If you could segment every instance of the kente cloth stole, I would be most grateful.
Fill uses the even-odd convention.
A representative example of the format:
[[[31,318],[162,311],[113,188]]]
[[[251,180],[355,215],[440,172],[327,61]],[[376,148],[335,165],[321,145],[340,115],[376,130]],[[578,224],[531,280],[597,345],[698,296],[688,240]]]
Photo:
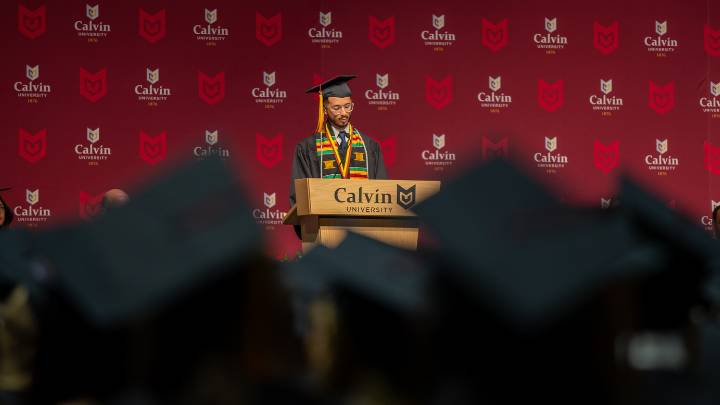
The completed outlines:
[[[330,129],[326,125],[325,132],[316,134],[316,151],[320,161],[320,174],[321,178],[334,178],[368,179],[368,167],[367,150],[361,134],[355,129],[349,126],[350,138],[349,145],[343,157],[338,154],[339,146]]]

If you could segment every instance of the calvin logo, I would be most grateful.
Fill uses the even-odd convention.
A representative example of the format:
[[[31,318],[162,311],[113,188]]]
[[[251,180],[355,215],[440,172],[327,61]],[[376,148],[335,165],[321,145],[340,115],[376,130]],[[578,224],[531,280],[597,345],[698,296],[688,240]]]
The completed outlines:
[[[508,44],[509,38],[509,24],[508,19],[504,19],[497,23],[495,23],[484,18],[482,18],[481,25],[481,39],[482,45],[486,47],[493,52],[498,52]]]
[[[615,21],[608,26],[604,26],[597,22],[593,22],[593,39],[595,48],[603,55],[609,55],[618,49],[619,43],[619,23]]]
[[[416,201],[416,184],[406,189],[398,184],[397,187],[397,204],[405,209],[409,209],[415,205]]]
[[[538,104],[544,109],[549,112],[553,112],[563,105],[564,101],[564,84],[563,80],[559,80],[551,84],[547,83],[543,80],[538,80]]]
[[[282,14],[279,13],[271,17],[267,18],[258,12],[256,12],[256,38],[259,42],[268,47],[275,45],[282,39]]]
[[[441,109],[447,106],[452,101],[452,76],[449,75],[443,79],[438,81],[429,76],[426,76],[426,100],[430,106],[437,109]]]
[[[141,8],[139,10],[139,21],[138,30],[140,37],[141,37],[150,43],[155,43],[165,37],[166,31],[166,14],[163,8],[152,15]]]
[[[378,19],[377,17],[369,16],[368,37],[371,43],[380,49],[384,49],[391,45],[395,42],[396,35],[395,30],[395,22],[394,15],[383,20]]]
[[[18,31],[24,36],[29,39],[35,39],[42,35],[46,30],[46,6],[44,5],[40,6],[34,10],[30,10],[20,3],[18,6]]]
[[[594,142],[594,164],[597,169],[607,174],[618,166],[619,162],[619,141],[615,140],[606,146],[596,139]]]

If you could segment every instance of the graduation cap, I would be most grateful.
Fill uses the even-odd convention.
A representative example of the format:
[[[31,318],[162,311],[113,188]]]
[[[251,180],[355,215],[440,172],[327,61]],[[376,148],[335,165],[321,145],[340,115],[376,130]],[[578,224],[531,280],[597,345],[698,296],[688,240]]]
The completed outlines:
[[[385,379],[409,390],[416,389],[418,374],[422,368],[424,351],[419,348],[424,321],[428,315],[427,286],[428,274],[419,257],[411,253],[350,232],[343,243],[334,249],[318,246],[300,260],[287,265],[285,272],[288,285],[296,295],[299,315],[307,318],[308,336],[338,333],[336,347],[331,348],[332,365],[329,378],[335,382],[355,379],[364,372],[381,373]],[[333,318],[328,322],[320,322],[330,330],[317,331],[314,322],[319,318],[306,314],[310,308],[321,308]],[[327,304],[329,300],[331,308],[312,306],[318,302]]]
[[[323,111],[324,107],[324,100],[330,97],[351,97],[352,94],[350,88],[347,83],[357,77],[354,75],[340,75],[326,81],[321,84],[312,87],[305,91],[308,94],[315,93],[319,93],[318,110],[318,120],[315,132],[316,133],[321,131],[323,127],[324,117]]]
[[[357,77],[354,75],[339,75],[320,84],[312,87],[306,90],[307,94],[315,93],[319,92],[325,100],[330,97],[350,97],[352,94],[350,88],[347,83],[351,80]]]
[[[290,367],[291,362],[276,358],[300,349],[285,344],[292,335],[289,304],[284,308],[274,264],[260,256],[262,238],[240,190],[228,168],[215,158],[182,167],[134,195],[132,200],[89,223],[78,224],[39,234],[36,261],[43,264],[44,286],[52,300],[39,311],[42,333],[34,384],[37,403],[54,403],[81,393],[101,396],[115,393],[136,383],[160,397],[169,398],[180,392],[199,390],[196,379],[211,378],[205,373],[234,371],[250,375],[257,370],[245,365],[255,361],[267,372],[279,365]],[[258,341],[272,345],[272,350],[262,345]]]
[[[3,209],[5,213],[5,217],[4,221],[0,225],[0,229],[10,224],[14,218],[12,209],[10,208],[4,199],[3,199],[1,193],[0,195],[0,203],[2,203]],[[11,188],[0,188],[0,193],[6,191],[11,190]]]
[[[594,290],[628,273],[616,265],[636,245],[630,227],[621,219],[602,212],[571,209],[562,205],[556,198],[504,160],[496,160],[473,170],[446,185],[442,191],[417,207],[418,214],[440,241],[442,259],[451,267],[443,276],[454,278],[459,286],[470,291],[472,296],[506,325],[525,331],[550,325],[569,313]]]
[[[609,403],[608,389],[613,382],[615,335],[632,313],[630,308],[617,315],[608,301],[615,303],[614,289],[626,279],[640,277],[651,271],[659,252],[640,243],[627,219],[608,211],[573,208],[564,205],[542,187],[504,160],[494,160],[447,183],[441,192],[417,206],[416,212],[438,241],[430,285],[435,309],[433,340],[433,366],[446,381],[470,398],[469,402],[515,402],[540,397],[557,402],[589,401],[575,392],[596,392],[591,403]],[[510,392],[503,388],[507,383],[519,388]]]
[[[620,212],[633,227],[633,231],[644,243],[653,245],[663,253],[663,261],[656,263],[656,275],[639,286],[638,299],[642,306],[642,317],[646,328],[672,329],[686,327],[690,321],[688,314],[692,306],[705,307],[710,300],[718,303],[714,286],[720,271],[720,245],[707,232],[674,211],[662,201],[628,177],[622,177],[620,183],[620,196],[623,202]]]
[[[259,247],[261,239],[248,207],[229,171],[221,162],[213,159],[191,164],[181,168],[155,183],[126,204],[113,210],[91,222],[49,232],[39,236],[38,248],[48,265],[49,282],[56,286],[90,319],[99,324],[111,324],[161,309],[186,292],[232,270],[229,264],[253,254]]]

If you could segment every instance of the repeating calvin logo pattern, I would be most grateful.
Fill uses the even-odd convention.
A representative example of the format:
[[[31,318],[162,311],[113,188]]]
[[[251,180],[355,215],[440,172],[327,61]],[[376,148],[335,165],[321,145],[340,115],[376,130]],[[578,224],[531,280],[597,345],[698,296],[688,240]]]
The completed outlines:
[[[668,154],[669,148],[669,143],[668,139],[655,139],[655,150],[656,154],[648,154],[644,156],[644,163],[650,171],[655,173],[659,176],[664,176],[678,168],[679,164],[679,159]]]
[[[276,209],[277,201],[277,196],[276,192],[268,193],[263,191],[263,208],[253,208],[252,214],[257,224],[262,225],[266,225],[267,228],[272,229],[274,225],[281,225],[287,213],[277,208]]]
[[[675,104],[675,83],[673,82],[666,83],[665,85],[658,85],[651,81],[649,83],[649,97],[648,104],[650,108],[660,115],[665,114],[672,110]]]
[[[452,166],[456,160],[456,154],[445,149],[446,143],[446,135],[444,134],[436,135],[438,134],[432,134],[432,139],[433,149],[426,149],[421,152],[421,157],[425,164],[425,166],[433,166],[435,171],[442,171],[446,168]]]
[[[319,44],[323,48],[329,48],[340,43],[340,41],[343,37],[342,31],[330,27],[332,23],[332,11],[325,12],[319,11],[319,24],[308,29],[308,36],[313,44]]]
[[[390,86],[390,77],[388,73],[382,74],[376,72],[376,82],[375,80],[376,89],[367,89],[364,94],[369,105],[376,106],[379,111],[386,111],[389,107],[397,105],[400,98],[400,94],[387,88]]]
[[[35,164],[46,156],[47,150],[47,130],[44,128],[35,133],[31,133],[21,127],[18,132],[18,153],[20,157],[30,163]]]
[[[219,134],[218,130],[205,130],[205,134],[204,138],[205,144],[200,146],[195,146],[193,149],[193,157],[197,159],[205,159],[211,157],[218,157],[222,159],[227,159],[231,157],[231,154],[229,149],[219,144]]]
[[[497,158],[509,158],[509,141],[508,137],[504,137],[495,141],[494,141],[484,135],[481,140],[481,155],[483,160],[487,160]]]
[[[201,100],[210,105],[215,105],[224,99],[225,93],[225,72],[219,72],[213,76],[208,75],[201,71],[198,71],[198,94]]]
[[[395,20],[393,15],[383,20],[381,20],[374,16],[369,16],[368,33],[368,37],[371,43],[380,49],[384,49],[393,44],[396,38],[395,29]]]
[[[88,193],[82,190],[79,194],[79,215],[82,219],[86,220],[90,220],[98,216],[103,212],[103,208],[102,204],[104,193],[102,193],[95,195]]]
[[[711,56],[720,56],[720,29],[715,29],[706,23],[704,26],[704,48],[706,53]]]
[[[444,14],[439,16],[432,14],[432,24],[433,30],[424,30],[420,32],[420,37],[426,47],[433,47],[434,51],[441,52],[447,47],[452,46],[456,40],[456,34],[449,31],[445,30],[446,19]]]
[[[100,38],[106,38],[111,31],[111,25],[104,23],[99,19],[100,15],[100,9],[99,4],[91,5],[86,3],[85,8],[85,19],[79,19],[73,22],[73,27],[79,38],[86,38],[88,43],[98,43]]]
[[[619,45],[619,25],[618,21],[614,21],[609,25],[605,26],[596,21],[593,24],[593,43],[595,48],[603,55],[609,55],[616,51]]]
[[[619,141],[615,140],[608,145],[603,144],[598,140],[594,140],[594,146],[593,161],[596,168],[606,174],[615,169],[619,163]]]
[[[710,210],[708,214],[701,217],[700,222],[702,224],[706,231],[711,232],[713,231],[713,225],[714,221],[712,215],[712,214],[719,205],[720,207],[720,201],[710,200]]]
[[[720,174],[720,147],[716,147],[708,141],[704,141],[704,158],[705,168],[711,173],[716,174]]]
[[[509,24],[508,19],[504,19],[496,23],[482,17],[481,24],[481,44],[493,52],[498,52],[508,44],[509,40]]]
[[[139,17],[138,32],[141,37],[150,43],[155,43],[164,38],[166,34],[166,16],[165,9],[162,9],[152,14],[147,12],[141,8],[139,11]]]
[[[426,100],[430,106],[437,109],[441,109],[447,106],[452,100],[453,92],[452,85],[453,79],[451,75],[448,76],[440,80],[436,80],[429,76],[426,76]]]
[[[101,141],[101,134],[99,126],[98,128],[86,128],[85,139],[86,143],[77,143],[74,147],[74,152],[76,155],[78,160],[87,162],[89,166],[98,166],[100,162],[108,159],[112,154],[111,148],[104,145]]]
[[[204,10],[204,20],[203,24],[197,24],[193,26],[193,33],[198,41],[204,42],[208,46],[215,46],[218,42],[223,41],[228,38],[230,34],[229,29],[218,24],[216,24],[218,20],[218,9],[210,10],[206,8]]]
[[[287,92],[276,86],[277,79],[277,75],[275,71],[271,72],[267,72],[263,71],[262,78],[264,87],[255,87],[251,90],[251,94],[257,104],[264,105],[265,108],[272,109],[278,104],[285,102],[287,98]]]
[[[149,106],[157,106],[161,103],[166,101],[172,94],[172,90],[158,83],[160,80],[160,69],[158,68],[152,69],[147,66],[145,73],[145,78],[147,85],[141,83],[134,86],[134,92],[137,97],[137,101],[144,102]]]
[[[13,87],[18,98],[25,99],[27,103],[32,104],[38,103],[42,99],[47,98],[52,91],[52,86],[39,80],[40,74],[40,65],[31,66],[29,65],[25,65],[25,78],[28,81],[21,80],[14,82]]]
[[[599,92],[591,95],[589,98],[589,103],[594,111],[600,112],[602,116],[612,116],[613,112],[617,112],[620,111],[624,104],[623,98],[614,95],[613,79],[608,79],[606,80],[600,79]]]
[[[502,87],[502,77],[499,75],[495,77],[488,75],[488,91],[480,91],[477,96],[477,98],[480,103],[481,108],[489,110],[492,113],[499,113],[504,109],[509,108],[512,103],[512,96],[508,95],[501,91]]]
[[[541,79],[538,82],[538,104],[545,110],[549,112],[553,112],[563,105],[564,101],[564,80],[558,80],[553,83],[548,83]]]
[[[565,49],[568,44],[568,38],[557,33],[558,25],[557,17],[551,18],[544,17],[544,26],[545,32],[541,33],[535,33],[532,38],[535,44],[538,49],[545,50],[546,54],[556,54],[557,51]]]
[[[15,206],[13,210],[15,221],[28,227],[36,227],[40,224],[48,221],[52,215],[51,209],[43,207],[40,203],[40,189],[30,190],[32,189],[26,189],[25,194],[25,203]]]
[[[141,130],[139,137],[139,155],[142,160],[151,165],[154,165],[165,159],[167,152],[167,135],[165,130],[156,135],[150,135]]]
[[[104,97],[107,93],[107,69],[103,68],[96,72],[90,72],[80,67],[80,93],[84,98],[93,103],[98,101]]]
[[[544,142],[545,152],[537,152],[533,154],[533,160],[538,168],[545,169],[548,174],[552,174],[556,173],[556,170],[565,168],[569,161],[567,156],[557,152],[558,146],[558,137],[544,137]]]
[[[256,38],[259,42],[268,47],[272,46],[279,42],[282,38],[282,14],[279,13],[271,17],[266,17],[256,11]]]
[[[659,21],[655,20],[655,30],[654,35],[644,36],[643,43],[648,52],[655,54],[658,57],[665,57],[669,54],[675,52],[679,45],[677,40],[671,38],[668,34],[668,21]]]
[[[282,160],[282,155],[283,135],[280,133],[271,138],[263,136],[265,135],[258,133],[256,135],[256,160],[268,169],[277,165]]]
[[[22,4],[18,4],[18,31],[24,36],[29,39],[35,39],[37,38],[46,32],[46,6],[44,5],[40,6],[33,10],[29,9]]]
[[[720,118],[720,99],[717,97],[720,97],[720,82],[714,83],[716,82],[709,81],[708,92],[706,96],[700,97],[699,101],[699,105],[704,113],[711,114],[713,118]]]

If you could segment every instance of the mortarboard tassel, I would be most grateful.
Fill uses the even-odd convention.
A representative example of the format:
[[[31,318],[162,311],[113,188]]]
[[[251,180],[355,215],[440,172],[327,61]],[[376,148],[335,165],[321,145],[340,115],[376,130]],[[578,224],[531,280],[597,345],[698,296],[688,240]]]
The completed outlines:
[[[315,133],[322,133],[323,131],[324,116],[323,115],[323,101],[322,88],[321,88],[318,93],[319,96],[318,101],[319,99],[318,110],[318,119],[316,128]]]

